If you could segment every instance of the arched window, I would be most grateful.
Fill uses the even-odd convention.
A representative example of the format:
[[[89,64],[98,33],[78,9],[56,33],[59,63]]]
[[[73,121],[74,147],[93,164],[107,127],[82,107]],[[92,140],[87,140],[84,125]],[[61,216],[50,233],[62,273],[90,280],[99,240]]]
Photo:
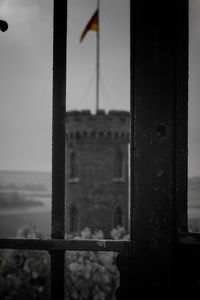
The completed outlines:
[[[78,212],[77,208],[73,205],[71,205],[70,208],[70,233],[73,233],[78,231]]]
[[[77,178],[78,178],[78,165],[77,156],[75,152],[72,152],[70,156],[69,169],[69,177],[70,179]]]
[[[114,166],[114,177],[117,178],[122,178],[123,176],[123,155],[121,151],[117,151],[115,155]]]
[[[123,218],[122,209],[119,205],[115,210],[114,215],[114,227],[121,226],[123,225]]]

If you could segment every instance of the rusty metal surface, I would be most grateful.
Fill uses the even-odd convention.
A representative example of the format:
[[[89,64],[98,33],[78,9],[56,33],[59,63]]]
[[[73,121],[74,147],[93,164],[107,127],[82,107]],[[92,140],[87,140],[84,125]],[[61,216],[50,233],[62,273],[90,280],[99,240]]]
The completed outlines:
[[[54,40],[53,47],[53,106],[52,151],[52,235],[51,233],[52,238],[64,238],[64,218],[65,180],[65,130],[66,84],[66,45],[67,23],[67,0],[62,0],[60,1],[54,1],[54,32],[53,36]]]
[[[140,291],[141,300],[147,296],[154,299],[172,299],[173,295],[174,281],[173,271],[176,264],[176,246],[178,229],[183,228],[186,223],[186,214],[187,208],[185,183],[187,178],[186,166],[187,146],[187,79],[187,45],[188,39],[187,32],[187,1],[171,0],[164,2],[158,1],[148,2],[137,0],[133,2],[132,33],[134,37],[132,69],[132,130],[132,155],[133,159],[132,166],[132,185],[133,217],[132,244],[134,264],[133,284],[135,288],[135,292]],[[180,112],[179,116],[179,106],[181,101]]]
[[[53,104],[52,111],[53,109],[52,132],[52,222],[51,237],[55,239],[64,239],[65,205],[65,129],[66,95],[66,73],[67,25],[67,0],[62,0],[58,1],[54,0],[54,9],[53,32]],[[50,252],[51,256],[51,300],[64,299],[64,257],[65,251],[56,251]]]

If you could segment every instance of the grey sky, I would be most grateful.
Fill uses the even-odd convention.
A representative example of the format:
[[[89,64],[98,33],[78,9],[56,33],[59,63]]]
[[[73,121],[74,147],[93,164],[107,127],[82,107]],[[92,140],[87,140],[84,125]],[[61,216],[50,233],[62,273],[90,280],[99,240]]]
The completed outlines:
[[[129,0],[122,1],[118,0],[101,0],[100,3],[100,88],[100,108],[113,109],[111,108],[122,109],[129,109],[129,45]],[[80,34],[88,20],[91,18],[96,8],[96,1],[92,0],[73,0],[69,1],[68,54],[68,78],[67,101],[67,108],[72,109],[85,108],[90,107],[94,112],[95,104],[95,81],[96,47],[96,32],[88,32],[83,42],[80,45],[79,40]]]
[[[6,19],[9,24],[9,31],[0,34],[0,80],[0,137],[1,141],[0,152],[0,169],[14,169],[51,170],[51,125],[52,117],[51,113],[52,99],[52,15],[53,9],[52,0],[0,0],[0,17]],[[129,0],[122,1],[118,0],[101,0],[101,7],[101,76],[103,84],[100,90],[100,108],[111,109],[129,109]],[[96,8],[96,0],[69,0],[68,31],[68,58],[67,109],[90,109],[94,111],[95,100],[95,73],[96,33],[90,31],[81,45],[79,39],[82,30]]]
[[[52,23],[53,7],[52,0],[0,0],[0,17],[7,20],[9,24],[9,31],[0,34],[0,141],[0,169],[23,170],[51,170],[51,127],[52,117],[51,113],[52,99]],[[108,109],[122,109],[129,110],[129,20],[129,0],[101,0],[100,21],[100,33],[101,39],[100,46],[101,65],[100,80],[100,108]],[[96,0],[68,0],[68,46],[67,53],[68,57],[67,74],[67,109],[91,109],[94,113],[95,101],[95,66],[96,44],[96,32],[89,32],[81,44],[79,42],[80,33],[96,9]],[[200,108],[200,75],[200,20],[199,16],[200,8],[200,0],[190,0],[190,65],[189,88],[189,176],[200,175],[200,120],[199,116]]]
[[[0,0],[0,17],[5,18],[9,24],[9,31],[0,34],[0,137],[1,141],[0,152],[0,169],[14,169],[50,170],[51,160],[51,101],[52,59],[52,8],[51,1],[47,0],[29,1],[31,0]]]
[[[189,25],[190,23],[189,32],[189,124],[188,122],[189,130],[189,175],[200,175],[200,116],[199,118],[200,110],[200,0],[190,0],[189,3],[190,8],[189,13]]]

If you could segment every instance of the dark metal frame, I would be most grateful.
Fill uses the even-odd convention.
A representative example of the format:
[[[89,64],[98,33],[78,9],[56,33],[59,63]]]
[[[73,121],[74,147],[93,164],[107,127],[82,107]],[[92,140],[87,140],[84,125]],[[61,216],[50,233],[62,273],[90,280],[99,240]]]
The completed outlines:
[[[51,257],[51,299],[64,299],[64,258],[66,250],[111,251],[119,252],[117,263],[120,273],[120,288],[116,291],[118,299],[129,299],[137,294],[137,299],[180,299],[184,296],[194,299],[199,294],[198,281],[199,268],[191,269],[199,261],[200,239],[199,234],[188,234],[187,229],[187,149],[188,47],[188,0],[169,0],[165,2],[158,0],[150,1],[140,0],[130,1],[131,29],[131,58],[130,65],[131,71],[131,187],[130,226],[130,241],[124,241],[64,240],[65,152],[65,108],[66,68],[67,0],[54,0],[54,39],[53,72],[53,145],[52,152],[53,156],[52,181],[52,240],[16,239],[0,239],[0,248],[49,250]],[[194,293],[191,297],[191,288]]]

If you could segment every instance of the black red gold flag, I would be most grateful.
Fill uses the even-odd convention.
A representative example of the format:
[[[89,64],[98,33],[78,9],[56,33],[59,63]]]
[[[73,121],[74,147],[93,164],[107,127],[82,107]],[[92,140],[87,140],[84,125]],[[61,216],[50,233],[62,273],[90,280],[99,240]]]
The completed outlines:
[[[80,38],[80,42],[82,42],[85,36],[89,30],[93,31],[97,31],[98,29],[98,9],[97,9],[85,27],[82,33],[81,34]]]

